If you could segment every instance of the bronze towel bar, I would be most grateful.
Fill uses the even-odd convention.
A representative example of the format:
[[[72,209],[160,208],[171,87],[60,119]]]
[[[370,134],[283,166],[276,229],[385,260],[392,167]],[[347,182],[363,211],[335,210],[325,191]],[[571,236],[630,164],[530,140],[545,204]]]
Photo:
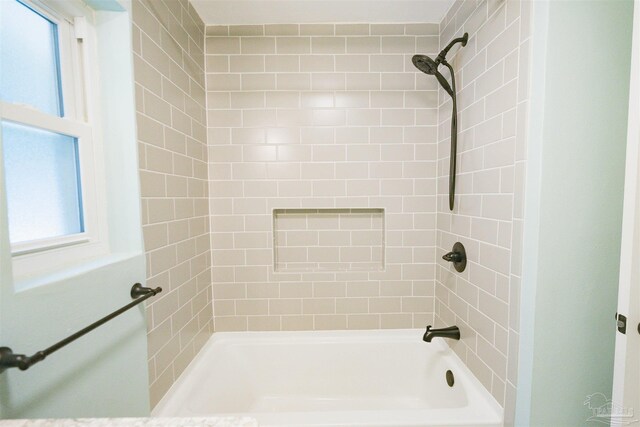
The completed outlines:
[[[25,370],[37,363],[43,360],[49,355],[86,334],[130,309],[151,297],[161,292],[162,288],[158,287],[154,289],[145,287],[136,282],[131,289],[130,295],[135,300],[77,332],[60,341],[44,350],[37,352],[31,356],[27,356],[22,354],[14,354],[10,347],[0,347],[0,373],[9,368],[17,367],[21,370]]]

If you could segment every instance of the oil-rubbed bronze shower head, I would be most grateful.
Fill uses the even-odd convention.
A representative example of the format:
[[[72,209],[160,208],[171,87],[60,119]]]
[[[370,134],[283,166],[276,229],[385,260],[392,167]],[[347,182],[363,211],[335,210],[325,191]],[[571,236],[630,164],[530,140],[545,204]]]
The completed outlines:
[[[412,59],[414,66],[426,74],[435,76],[445,91],[451,96],[453,96],[452,90],[449,84],[446,79],[438,70],[439,63],[438,63],[429,57],[425,55],[414,55]]]
[[[414,55],[412,59],[413,64],[421,71],[429,75],[433,75],[437,73],[438,64],[434,60],[429,57],[425,55]]]
[[[429,75],[434,75],[438,80],[440,84],[449,95],[453,97],[453,91],[447,80],[444,77],[438,70],[440,64],[449,65],[446,61],[446,56],[449,51],[455,44],[460,43],[464,46],[467,44],[468,38],[468,33],[466,33],[462,36],[451,41],[438,55],[435,60],[425,55],[414,55],[412,59],[413,64],[421,71]]]

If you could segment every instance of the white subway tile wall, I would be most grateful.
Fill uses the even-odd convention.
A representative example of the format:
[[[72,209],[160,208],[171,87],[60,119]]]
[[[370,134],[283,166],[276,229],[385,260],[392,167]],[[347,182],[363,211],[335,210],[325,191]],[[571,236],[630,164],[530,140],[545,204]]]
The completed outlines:
[[[152,287],[161,286],[164,292],[151,300],[147,307],[150,398],[153,408],[213,332],[212,315],[209,222],[204,60],[204,25],[187,0],[134,0],[132,5],[134,64],[139,155],[145,249],[147,253],[147,284]]]
[[[206,30],[206,68],[213,293],[215,330],[292,330],[393,328],[422,327],[433,321],[436,238],[437,119],[437,81],[417,71],[410,62],[413,53],[437,54],[439,26],[430,24],[328,24],[207,26]],[[374,254],[368,245],[368,256],[385,267],[361,271],[342,268],[347,261],[363,260],[365,251],[354,248],[353,240],[338,250],[336,270],[288,271],[274,268],[273,210],[310,209],[318,211],[322,209],[384,209],[384,254]],[[304,234],[302,228],[293,239],[342,239],[344,234]],[[362,243],[380,245],[380,236],[351,234]],[[326,251],[312,254],[316,257],[333,255]],[[289,251],[286,256],[295,258],[297,254]]]
[[[518,355],[519,309],[524,178],[526,162],[526,132],[528,108],[528,78],[530,2],[511,0],[485,1],[457,1],[440,24],[440,44],[442,48],[452,39],[468,31],[469,39],[467,46],[458,50],[453,63],[458,85],[458,170],[454,214],[448,208],[448,187],[451,99],[444,91],[439,91],[438,127],[438,171],[437,260],[435,318],[438,325],[458,325],[461,329],[462,341],[450,344],[484,385],[505,408],[507,426],[513,423]],[[469,261],[465,272],[459,274],[439,256],[450,250],[456,241],[464,243]]]

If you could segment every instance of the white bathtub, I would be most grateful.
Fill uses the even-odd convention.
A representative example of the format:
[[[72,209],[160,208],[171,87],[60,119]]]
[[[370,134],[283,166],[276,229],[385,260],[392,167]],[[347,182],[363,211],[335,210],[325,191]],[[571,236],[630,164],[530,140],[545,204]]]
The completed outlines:
[[[502,426],[502,409],[457,357],[439,337],[429,344],[422,341],[423,330],[395,330],[389,331],[275,332],[216,333],[152,412],[155,417],[192,417],[230,415],[255,417],[261,426]],[[445,378],[446,370],[451,370],[456,378],[453,387],[449,387]]]

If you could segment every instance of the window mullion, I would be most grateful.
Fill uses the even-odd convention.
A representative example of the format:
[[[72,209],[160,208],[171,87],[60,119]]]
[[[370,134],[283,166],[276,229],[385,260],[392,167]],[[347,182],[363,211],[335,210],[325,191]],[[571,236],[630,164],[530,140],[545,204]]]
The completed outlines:
[[[40,111],[30,107],[2,102],[0,100],[0,106],[2,110],[2,119],[42,129],[77,137],[87,137],[91,135],[91,127],[84,122],[67,118],[62,118],[44,113]]]

